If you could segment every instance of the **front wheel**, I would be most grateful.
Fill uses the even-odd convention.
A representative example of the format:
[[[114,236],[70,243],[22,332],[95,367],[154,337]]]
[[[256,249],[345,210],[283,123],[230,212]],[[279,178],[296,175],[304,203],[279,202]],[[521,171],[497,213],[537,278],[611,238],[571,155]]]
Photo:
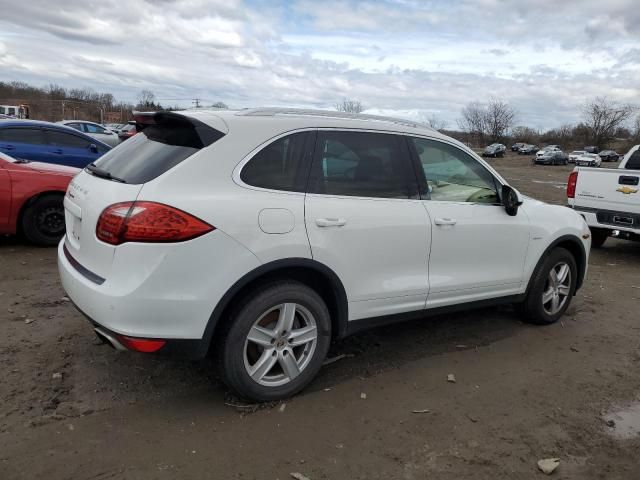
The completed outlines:
[[[565,312],[568,307],[575,292],[577,277],[577,268],[575,260],[572,254],[564,248],[558,247],[551,251],[539,265],[533,275],[528,293],[521,309],[527,321],[534,324],[544,325],[555,323]]]
[[[329,312],[325,303],[315,291],[303,284],[293,281],[281,281],[264,285],[244,299],[230,317],[218,344],[219,365],[226,384],[242,397],[258,402],[284,399],[297,393],[310,383],[320,369],[328,351],[331,337],[331,324]]]

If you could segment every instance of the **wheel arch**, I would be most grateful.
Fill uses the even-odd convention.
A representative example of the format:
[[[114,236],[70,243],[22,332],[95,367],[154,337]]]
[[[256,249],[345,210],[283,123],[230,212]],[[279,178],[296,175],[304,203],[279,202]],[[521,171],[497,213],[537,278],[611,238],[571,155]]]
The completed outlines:
[[[346,335],[348,318],[348,303],[345,289],[341,281],[335,272],[325,265],[315,260],[304,258],[290,258],[273,261],[262,265],[243,276],[231,286],[216,305],[208,321],[203,337],[203,355],[207,353],[212,345],[216,333],[228,318],[228,314],[236,300],[240,298],[259,285],[272,280],[276,280],[285,278],[299,281],[317,291],[326,303],[330,313],[332,326],[332,338],[341,338]]]
[[[574,294],[580,289],[583,283],[587,265],[587,255],[582,241],[576,235],[563,235],[551,242],[540,257],[530,276],[526,292],[528,293],[531,287],[531,283],[536,272],[548,254],[555,248],[559,247],[564,248],[570,252],[574,258],[578,269],[578,277]]]

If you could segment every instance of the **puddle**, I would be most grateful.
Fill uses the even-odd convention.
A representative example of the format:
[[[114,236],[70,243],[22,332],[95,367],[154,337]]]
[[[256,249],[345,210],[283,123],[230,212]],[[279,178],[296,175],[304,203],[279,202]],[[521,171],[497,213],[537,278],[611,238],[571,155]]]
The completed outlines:
[[[632,439],[640,437],[640,402],[627,407],[612,411],[604,415],[603,418],[607,425],[607,430],[609,434],[619,439]]]

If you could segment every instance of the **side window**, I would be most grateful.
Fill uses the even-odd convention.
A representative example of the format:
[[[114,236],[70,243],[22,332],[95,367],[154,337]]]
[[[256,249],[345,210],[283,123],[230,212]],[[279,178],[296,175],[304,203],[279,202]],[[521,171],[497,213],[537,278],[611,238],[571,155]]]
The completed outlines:
[[[22,143],[36,145],[43,145],[46,143],[44,137],[43,131],[41,129],[27,128],[8,128],[0,130],[0,141],[8,143]]]
[[[310,158],[308,153],[312,147],[315,132],[300,132],[283,137],[269,144],[251,158],[243,168],[240,175],[242,181],[249,185],[268,189],[288,191],[305,192]]]
[[[105,129],[96,125],[85,123],[84,125],[83,123],[84,130],[86,133],[99,134],[103,134],[105,133]]]
[[[322,194],[386,198],[414,198],[418,188],[415,175],[411,170],[410,162],[403,138],[397,135],[362,132],[325,131],[318,133],[313,168],[313,180],[310,185],[310,192]]]
[[[62,147],[75,148],[87,148],[90,144],[90,142],[78,136],[64,132],[52,130],[47,130],[47,134],[48,144]]]
[[[640,149],[638,149],[631,155],[627,162],[625,166],[625,169],[640,169]]]
[[[82,131],[82,126],[78,123],[70,123],[65,125],[68,127],[73,128],[79,131]]]
[[[458,148],[443,142],[419,138],[411,138],[418,156],[426,177],[430,199],[439,201],[483,203],[500,203],[496,190],[496,183],[493,177],[477,160]]]

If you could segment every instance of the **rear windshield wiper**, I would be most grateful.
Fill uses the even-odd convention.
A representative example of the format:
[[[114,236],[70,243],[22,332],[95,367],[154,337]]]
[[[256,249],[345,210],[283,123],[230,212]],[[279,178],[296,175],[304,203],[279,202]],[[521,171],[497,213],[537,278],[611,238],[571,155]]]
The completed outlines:
[[[109,172],[96,166],[95,163],[92,163],[88,165],[87,164],[86,169],[90,171],[94,175],[106,179],[122,183],[128,183],[124,179],[114,176]]]

